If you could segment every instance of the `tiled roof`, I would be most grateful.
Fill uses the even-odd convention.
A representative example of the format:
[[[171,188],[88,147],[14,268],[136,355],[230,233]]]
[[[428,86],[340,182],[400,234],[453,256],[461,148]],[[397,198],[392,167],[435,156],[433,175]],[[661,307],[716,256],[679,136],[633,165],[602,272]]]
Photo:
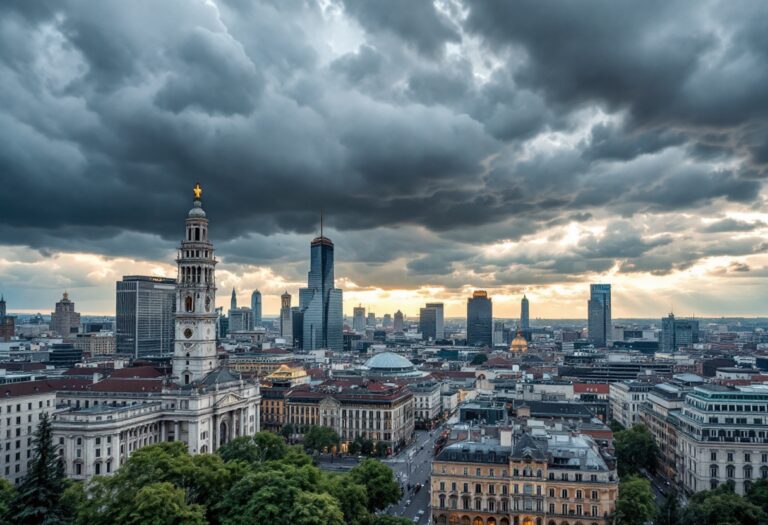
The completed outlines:
[[[99,392],[121,392],[130,393],[151,392],[158,393],[162,391],[163,381],[159,379],[135,379],[113,378],[109,378],[93,384],[88,390]]]
[[[131,367],[114,370],[114,371],[111,375],[112,378],[159,378],[164,376],[163,372],[152,366],[143,366],[139,367]]]

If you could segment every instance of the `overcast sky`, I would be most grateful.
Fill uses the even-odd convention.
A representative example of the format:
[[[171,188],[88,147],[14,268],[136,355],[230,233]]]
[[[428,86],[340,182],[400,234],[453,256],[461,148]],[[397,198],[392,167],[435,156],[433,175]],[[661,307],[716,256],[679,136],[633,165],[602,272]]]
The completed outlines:
[[[768,228],[765,181],[768,158],[768,10],[761,1],[582,1],[578,2],[373,0],[44,1],[7,0],[0,5],[0,283],[12,311],[48,312],[66,289],[82,313],[114,314],[114,282],[124,274],[176,275],[173,260],[196,180],[200,182],[218,256],[218,305],[226,305],[233,285],[244,303],[255,287],[265,295],[265,314],[277,313],[279,293],[296,291],[307,279],[309,242],[317,231],[320,207],[326,210],[327,235],[336,243],[336,285],[344,289],[345,311],[362,302],[379,315],[399,309],[412,316],[425,301],[445,300],[448,315],[462,315],[472,289],[488,289],[498,316],[518,316],[521,294],[528,294],[533,317],[585,317],[589,282],[613,283],[615,316],[662,316],[672,308],[680,315],[766,315]]]

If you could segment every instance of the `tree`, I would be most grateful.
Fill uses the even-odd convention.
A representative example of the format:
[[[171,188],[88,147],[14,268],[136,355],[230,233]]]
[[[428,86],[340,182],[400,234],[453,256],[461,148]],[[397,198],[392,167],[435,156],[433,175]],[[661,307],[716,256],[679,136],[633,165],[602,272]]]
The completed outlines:
[[[387,466],[376,460],[366,459],[351,470],[349,474],[353,481],[365,487],[367,496],[367,507],[370,512],[374,512],[385,508],[389,504],[396,503],[400,498],[400,488],[394,477],[392,470]]]
[[[610,428],[612,432],[617,433],[626,430],[624,426],[620,424],[617,420],[613,419],[611,419],[609,423],[609,428]]]
[[[338,434],[332,428],[321,426],[314,426],[304,435],[304,445],[308,450],[321,452],[327,449],[330,451],[333,447],[338,445],[340,441]]]
[[[620,483],[619,488],[619,496],[616,503],[616,521],[618,525],[642,525],[653,519],[656,513],[656,508],[650,483],[647,479],[636,476],[627,476],[625,480]]]
[[[377,441],[374,450],[374,455],[377,457],[384,457],[387,455],[388,451],[388,446],[385,442],[379,441]]]
[[[473,365],[481,365],[487,361],[489,356],[485,353],[478,353],[476,354],[475,354],[470,364]]]
[[[288,440],[293,436],[294,432],[295,432],[294,427],[291,423],[287,423],[283,425],[283,426],[280,430],[280,432],[281,436],[287,440]]]
[[[680,509],[677,494],[673,491],[667,495],[663,504],[659,510],[657,516],[656,525],[680,525]]]
[[[766,515],[760,507],[733,492],[733,482],[722,485],[713,490],[700,492],[693,495],[682,513],[681,525],[757,525],[763,523],[766,519]]]
[[[282,459],[286,453],[288,448],[282,438],[272,433],[266,432],[260,432],[253,436],[243,436],[234,439],[220,448],[217,452],[225,462],[235,460],[245,461],[247,463],[251,463],[269,461]]]
[[[43,413],[34,435],[33,442],[34,449],[28,472],[20,484],[16,495],[10,504],[9,517],[11,522],[20,525],[54,525],[64,523],[65,519],[60,501],[66,485],[63,467],[57,453],[57,448],[53,443],[52,426],[49,416]]]
[[[167,482],[149,484],[136,493],[130,512],[121,523],[128,525],[206,525],[203,507],[195,504],[190,505],[186,504],[184,491]]]
[[[761,508],[768,515],[768,479],[760,479],[753,483],[748,492],[746,498],[749,502]]]
[[[11,521],[10,520],[9,512],[11,504],[16,495],[16,491],[11,483],[4,479],[0,478],[0,525],[10,525]]]
[[[319,494],[307,492],[301,492],[297,497],[289,518],[286,522],[296,525],[345,525],[344,516],[338,505],[337,501],[333,497],[328,494],[324,493]]]
[[[356,482],[349,476],[334,476],[328,480],[328,485],[327,489],[330,494],[335,497],[343,514],[346,525],[369,525],[371,516],[367,508],[367,494],[365,486]]]
[[[656,467],[658,454],[658,448],[652,436],[645,426],[641,425],[635,425],[631,429],[618,432],[614,435],[614,444],[617,462],[617,466],[619,475],[621,477],[638,473],[641,469],[645,469],[649,471],[654,471]]]

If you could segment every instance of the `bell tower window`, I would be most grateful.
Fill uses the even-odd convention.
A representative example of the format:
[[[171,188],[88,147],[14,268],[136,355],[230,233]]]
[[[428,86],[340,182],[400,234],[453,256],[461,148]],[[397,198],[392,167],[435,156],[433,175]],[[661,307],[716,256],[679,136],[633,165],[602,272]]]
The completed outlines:
[[[185,298],[185,310],[188,312],[193,312],[194,310],[194,306],[193,299],[190,295]]]

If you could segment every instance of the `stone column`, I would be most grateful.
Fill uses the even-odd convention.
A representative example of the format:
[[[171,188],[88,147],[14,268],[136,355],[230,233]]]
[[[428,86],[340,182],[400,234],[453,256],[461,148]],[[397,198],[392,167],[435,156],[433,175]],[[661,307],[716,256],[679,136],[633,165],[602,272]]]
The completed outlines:
[[[174,441],[178,441],[180,440],[179,431],[179,421],[174,421]]]
[[[211,452],[218,450],[219,446],[219,440],[218,425],[217,416],[213,415],[211,417],[212,433],[211,431],[212,448]]]
[[[165,421],[160,421],[159,425],[160,427],[160,441],[163,442],[167,440],[166,424]]]

